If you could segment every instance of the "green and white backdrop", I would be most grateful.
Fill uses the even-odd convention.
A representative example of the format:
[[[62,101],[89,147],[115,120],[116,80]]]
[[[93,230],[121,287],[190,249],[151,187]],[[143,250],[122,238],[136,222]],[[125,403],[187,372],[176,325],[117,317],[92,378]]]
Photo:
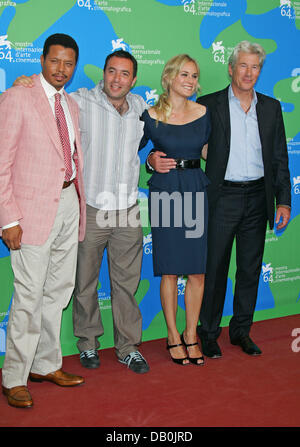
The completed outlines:
[[[15,78],[22,74],[29,75],[40,72],[40,57],[45,39],[51,34],[58,32],[67,33],[74,37],[80,48],[80,56],[76,72],[66,91],[71,92],[80,87],[92,88],[102,77],[102,72],[106,56],[113,51],[122,48],[132,53],[138,61],[138,80],[132,92],[140,94],[149,104],[154,104],[161,91],[160,78],[163,66],[168,59],[179,53],[188,53],[199,62],[201,73],[200,83],[204,94],[224,88],[229,82],[227,67],[228,56],[237,42],[245,39],[260,43],[267,51],[267,59],[256,87],[258,91],[277,98],[281,102],[286,129],[292,189],[292,212],[290,224],[284,231],[267,231],[264,257],[255,316],[256,321],[300,313],[300,264],[299,260],[300,196],[300,1],[286,0],[115,0],[0,0],[0,94],[12,85]],[[154,278],[152,271],[152,239],[147,217],[143,211],[144,252],[140,284],[136,295],[143,317],[143,341],[164,337],[166,332],[159,296],[159,278]],[[13,294],[13,277],[10,265],[9,252],[0,238],[0,366],[2,366],[5,353],[5,339],[10,307]],[[105,332],[101,340],[102,348],[113,346],[110,288],[106,256],[99,277],[98,294]],[[72,300],[64,311],[61,334],[63,355],[78,353],[72,327]],[[231,315],[235,277],[235,257],[233,253],[230,269],[222,325],[227,326]],[[139,186],[141,208],[146,209],[148,192],[147,185],[148,176],[144,164],[151,144],[140,152],[141,170]],[[184,327],[184,291],[186,278],[178,279],[178,327]]]

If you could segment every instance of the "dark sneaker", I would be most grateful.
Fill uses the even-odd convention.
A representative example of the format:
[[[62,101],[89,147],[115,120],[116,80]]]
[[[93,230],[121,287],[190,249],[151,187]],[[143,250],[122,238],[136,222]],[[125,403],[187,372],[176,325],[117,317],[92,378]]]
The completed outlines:
[[[100,365],[100,361],[97,350],[95,350],[91,349],[91,350],[82,351],[80,354],[80,361],[83,367],[84,366],[86,368],[98,368]]]
[[[143,356],[141,355],[139,351],[134,351],[136,352],[132,352],[126,356],[123,360],[119,359],[119,360],[122,364],[126,364],[128,368],[132,370],[133,372],[141,374],[148,372],[150,368]]]

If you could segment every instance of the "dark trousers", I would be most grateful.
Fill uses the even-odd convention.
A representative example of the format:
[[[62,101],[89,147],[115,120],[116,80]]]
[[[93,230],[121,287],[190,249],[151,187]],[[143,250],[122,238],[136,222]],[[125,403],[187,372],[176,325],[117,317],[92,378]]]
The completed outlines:
[[[240,336],[249,334],[252,322],[256,303],[258,286],[264,248],[267,218],[267,212],[264,185],[263,183],[242,187],[232,186],[223,186],[221,195],[214,209],[209,216],[208,235],[208,254],[204,296],[200,316],[201,327],[200,332],[205,339],[217,339],[221,332],[220,326],[223,310],[226,292],[228,272],[234,238],[236,242],[236,271],[233,307],[233,315],[230,321],[229,330],[230,339],[233,340]]]

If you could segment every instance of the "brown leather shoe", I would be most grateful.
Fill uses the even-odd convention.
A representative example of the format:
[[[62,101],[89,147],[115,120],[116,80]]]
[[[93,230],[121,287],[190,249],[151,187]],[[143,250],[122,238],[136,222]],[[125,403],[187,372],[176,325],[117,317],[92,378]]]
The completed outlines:
[[[10,405],[19,408],[29,408],[33,406],[33,402],[30,394],[27,387],[25,386],[18,386],[10,388],[6,388],[2,385],[2,390],[3,394],[7,397],[8,403]]]
[[[65,372],[61,369],[54,372],[50,373],[46,375],[41,375],[34,373],[30,373],[29,375],[29,379],[34,382],[37,382],[48,381],[64,387],[69,386],[76,386],[81,384],[85,382],[84,378],[80,376],[73,375]]]

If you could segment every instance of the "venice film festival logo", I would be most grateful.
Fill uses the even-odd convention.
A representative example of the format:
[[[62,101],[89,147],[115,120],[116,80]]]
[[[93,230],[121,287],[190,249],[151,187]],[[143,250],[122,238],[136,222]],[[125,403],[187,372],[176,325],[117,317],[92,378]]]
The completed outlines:
[[[143,237],[143,247],[144,253],[145,255],[149,255],[152,254],[152,235],[150,232],[148,235]]]
[[[273,282],[273,267],[271,267],[271,263],[262,266],[262,273],[263,281],[266,282]]]
[[[119,38],[115,40],[113,40],[111,41],[112,45],[112,52],[113,52],[121,50],[129,52],[131,52],[130,50],[130,46],[126,43],[125,43],[123,38]]]
[[[291,8],[291,0],[280,0],[280,5],[281,9],[282,7],[286,7]]]
[[[291,0],[280,0],[280,13],[282,17],[286,17],[290,19],[294,18],[295,16],[292,9],[292,4]]]
[[[8,40],[8,35],[0,35],[0,60],[7,60],[10,62],[13,60],[11,52],[12,45],[14,48],[14,46],[11,41]]]
[[[1,36],[0,37],[0,48],[3,47],[7,50],[7,49],[11,49],[12,43],[7,39],[8,37],[8,35],[3,35]]]
[[[12,57],[11,50],[12,46],[14,46],[11,41],[8,40],[8,36],[7,34],[5,35],[0,35],[0,61],[5,60],[11,62],[13,58]],[[0,91],[1,93],[5,91],[6,89],[6,73],[4,69],[0,67]]]
[[[182,276],[179,276],[178,278],[177,285],[178,295],[183,295],[184,297],[185,291],[185,290],[187,279]]]
[[[159,97],[159,95],[155,92],[157,92],[156,88],[155,90],[148,90],[145,92],[146,96],[146,103],[151,106],[152,106],[158,101]]]
[[[293,177],[293,189],[294,193],[298,195],[299,193],[300,195],[300,176],[296,176],[298,177]]]
[[[184,12],[189,13],[195,14],[196,12],[195,4],[195,0],[181,0],[181,4],[182,4],[184,8]]]
[[[294,78],[291,85],[291,88],[294,93],[296,93],[300,92],[300,68],[295,68],[292,70],[291,77],[293,77]]]
[[[223,44],[223,41],[219,41],[217,42],[213,42],[212,45],[212,52],[214,60],[214,62],[219,63],[225,64],[225,48]]]

